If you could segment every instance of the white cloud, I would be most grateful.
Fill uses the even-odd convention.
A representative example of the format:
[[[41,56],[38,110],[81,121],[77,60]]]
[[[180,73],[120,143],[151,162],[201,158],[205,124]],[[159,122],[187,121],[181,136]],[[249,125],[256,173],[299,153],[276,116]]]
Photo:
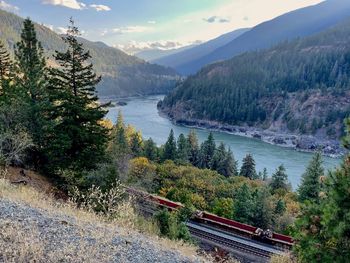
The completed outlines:
[[[56,33],[61,34],[66,34],[68,29],[69,28],[63,27],[55,27],[54,30]]]
[[[6,2],[2,0],[0,2],[0,9],[4,9],[3,10],[15,12],[19,10],[20,9],[16,6],[9,4]]]
[[[129,54],[134,54],[141,51],[150,50],[168,50],[181,48],[185,46],[199,44],[201,43],[201,41],[187,42],[182,43],[177,41],[161,40],[159,41],[141,41],[139,42],[135,41],[131,41],[126,44],[117,44],[113,46],[119,49],[120,49]]]
[[[109,11],[112,9],[108,6],[99,4],[91,4],[90,7],[95,9],[95,10],[99,12],[100,11]]]
[[[133,33],[141,33],[152,30],[152,28],[151,27],[141,26],[124,26],[126,27],[121,27],[113,28],[112,31],[114,33],[120,34]]]
[[[151,20],[146,23],[150,24],[156,24],[156,21],[152,20]]]
[[[83,3],[76,0],[43,0],[42,2],[45,4],[55,5],[62,6],[73,9],[78,9],[78,10],[86,8],[86,4]]]

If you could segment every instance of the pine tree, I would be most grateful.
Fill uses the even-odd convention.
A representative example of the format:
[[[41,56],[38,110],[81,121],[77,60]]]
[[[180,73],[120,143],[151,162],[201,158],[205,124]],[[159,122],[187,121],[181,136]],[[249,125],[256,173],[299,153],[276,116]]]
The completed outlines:
[[[268,177],[268,173],[266,168],[264,168],[263,171],[262,175],[262,179],[263,181],[267,181]]]
[[[187,140],[186,141],[186,137],[181,133],[178,138],[177,143],[177,159],[181,165],[182,164],[188,163],[190,152],[190,147]]]
[[[299,199],[302,202],[307,200],[311,201],[315,201],[317,202],[319,198],[319,194],[321,190],[321,181],[320,183],[321,178],[324,174],[323,162],[321,153],[317,152],[314,156],[310,162],[307,168],[305,173],[302,175],[301,184],[298,189]]]
[[[257,175],[255,167],[255,161],[252,156],[251,154],[247,154],[243,161],[240,172],[240,176],[246,177],[252,180],[255,180],[257,177]]]
[[[238,174],[237,161],[236,161],[230,148],[229,148],[225,155],[224,161],[223,164],[223,175],[226,177],[237,176]]]
[[[287,191],[289,187],[288,182],[288,176],[286,173],[286,171],[283,165],[280,165],[272,176],[272,180],[271,181],[270,186],[273,192],[277,191],[275,190],[281,189]]]
[[[29,18],[24,20],[21,36],[21,40],[15,45],[15,54],[16,60],[15,71],[16,75],[15,80],[15,87],[17,91],[16,96],[17,94],[19,100],[22,100],[22,105],[27,106],[26,113],[26,120],[24,124],[33,140],[35,147],[32,151],[31,154],[36,165],[40,162],[46,162],[45,158],[43,155],[48,142],[47,134],[50,133],[51,122],[46,119],[47,112],[51,110],[51,105],[49,98],[46,62],[41,44],[37,39],[33,22]]]
[[[50,84],[52,99],[56,105],[51,116],[56,122],[55,131],[53,139],[53,149],[51,149],[51,159],[58,163],[60,167],[65,167],[80,171],[86,169],[93,169],[104,157],[108,135],[108,130],[100,124],[107,111],[104,108],[105,105],[100,105],[96,95],[95,86],[100,82],[100,78],[93,72],[93,65],[88,62],[91,57],[89,52],[84,51],[83,46],[78,41],[79,31],[71,18],[67,34],[63,39],[69,48],[64,52],[56,52],[55,58],[60,67],[51,69],[50,72],[52,78]]]
[[[143,150],[142,147],[142,137],[139,132],[134,132],[136,133],[132,134],[130,142],[130,147],[132,154],[136,157],[140,156]]]
[[[233,209],[234,213],[234,219],[240,222],[246,223],[250,223],[253,211],[252,210],[253,201],[252,200],[252,194],[250,189],[246,183],[245,182],[237,191],[237,192],[234,197],[234,205]]]
[[[210,165],[212,170],[214,170],[223,175],[226,177],[236,176],[238,174],[237,167],[237,163],[234,158],[231,150],[230,149],[226,151],[226,146],[222,143],[221,142],[219,146],[216,150]]]
[[[166,160],[176,160],[177,151],[176,142],[173,130],[171,129],[169,136],[167,140],[167,141],[164,146],[163,158],[164,162]]]
[[[153,138],[150,138],[144,142],[144,150],[143,152],[144,156],[150,160],[155,161],[157,159],[158,155],[157,147],[155,143],[152,139]]]
[[[214,156],[216,147],[215,141],[212,132],[210,132],[206,141],[203,142],[201,146],[201,151],[200,155],[201,157],[200,164],[202,168],[211,168],[211,162]]]
[[[271,200],[271,195],[267,188],[263,187],[258,192],[256,197],[256,201],[254,203],[254,211],[253,220],[252,220],[255,226],[265,229],[271,228],[273,219],[273,208]]]
[[[189,148],[189,160],[191,164],[197,167],[199,166],[199,145],[197,136],[195,131],[193,130],[192,129],[189,133],[187,140],[188,140]]]
[[[130,152],[130,148],[128,143],[126,134],[125,129],[126,129],[122,113],[119,109],[116,123],[113,127],[111,137],[112,138],[113,150],[114,154],[119,156]]]
[[[286,210],[286,206],[285,202],[281,199],[279,199],[276,204],[275,206],[274,213],[278,215],[283,215],[283,214]]]

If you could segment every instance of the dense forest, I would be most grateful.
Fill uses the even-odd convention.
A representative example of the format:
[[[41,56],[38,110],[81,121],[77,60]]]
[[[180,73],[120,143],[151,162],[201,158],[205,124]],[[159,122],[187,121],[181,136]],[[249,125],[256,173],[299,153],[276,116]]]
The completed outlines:
[[[171,69],[157,65],[148,63],[136,57],[128,55],[120,50],[108,46],[101,42],[92,42],[85,39],[80,36],[79,41],[83,43],[86,49],[90,51],[91,55],[91,62],[93,62],[97,73],[104,76],[103,80],[98,84],[97,89],[102,96],[129,96],[151,94],[167,93],[174,87],[178,77],[175,71]],[[20,39],[20,35],[23,19],[16,15],[0,10],[0,38],[6,47],[10,49],[12,56],[14,49],[14,45]],[[51,59],[55,50],[62,51],[68,46],[62,41],[61,36],[43,25],[35,24],[35,28],[37,32],[38,38],[41,41],[45,54],[48,58],[47,64],[51,65],[55,65],[55,61]]]
[[[89,61],[91,55],[79,41],[79,31],[72,20],[63,41],[69,46],[66,50],[55,52],[53,59],[58,66],[48,68],[42,46],[38,40],[33,22],[27,18],[24,22],[20,40],[16,43],[13,60],[4,45],[0,44],[0,169],[5,169],[9,166],[23,167],[38,171],[50,178],[62,192],[76,197],[75,201],[82,210],[87,202],[90,208],[100,216],[107,215],[106,220],[118,220],[118,215],[110,211],[110,205],[117,205],[122,199],[121,183],[148,191],[182,203],[187,207],[173,214],[166,210],[156,213],[154,220],[162,236],[193,242],[184,223],[199,208],[242,222],[291,234],[295,237],[296,244],[293,252],[300,262],[346,262],[350,255],[349,238],[349,210],[350,160],[347,155],[341,166],[327,175],[323,167],[322,154],[316,153],[304,174],[298,192],[292,192],[288,182],[287,170],[281,164],[271,176],[264,171],[256,172],[254,157],[248,154],[239,169],[231,150],[222,144],[217,145],[212,134],[200,144],[194,132],[175,138],[172,130],[165,145],[158,146],[150,139],[146,140],[131,126],[125,124],[121,113],[114,124],[105,118],[107,104],[99,104],[95,86],[102,80],[94,71],[94,66]],[[350,150],[350,121],[347,119],[347,135],[344,139],[344,146]]]
[[[191,120],[199,119],[212,120],[234,125],[248,125],[280,132],[289,132],[303,134],[317,134],[325,137],[338,138],[343,134],[343,120],[350,112],[350,108],[348,99],[350,94],[350,48],[349,44],[350,28],[350,21],[348,20],[330,29],[313,36],[299,39],[291,42],[285,42],[267,50],[246,53],[230,60],[210,65],[204,68],[197,74],[190,77],[176,88],[159,106],[176,120],[186,119]]]

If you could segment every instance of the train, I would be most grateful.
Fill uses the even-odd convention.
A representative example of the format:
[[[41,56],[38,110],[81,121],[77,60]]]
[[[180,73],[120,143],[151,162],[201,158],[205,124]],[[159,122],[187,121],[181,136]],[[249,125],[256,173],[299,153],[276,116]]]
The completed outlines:
[[[293,246],[294,242],[293,238],[289,236],[273,232],[270,230],[265,230],[246,224],[230,219],[229,219],[212,214],[205,211],[196,211],[193,220],[201,222],[239,234],[250,238],[259,240],[282,248],[289,249]],[[184,208],[183,204],[166,199],[166,198],[155,195],[149,195],[149,199],[154,203],[161,207],[165,208],[172,211],[177,210]]]

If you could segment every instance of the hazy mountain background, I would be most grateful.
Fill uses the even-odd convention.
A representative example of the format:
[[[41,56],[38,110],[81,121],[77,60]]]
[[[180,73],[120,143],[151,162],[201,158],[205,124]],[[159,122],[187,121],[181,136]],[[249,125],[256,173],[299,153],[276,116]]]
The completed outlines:
[[[88,51],[89,50],[92,56],[92,61],[97,72],[103,76],[103,81],[99,84],[98,89],[99,94],[103,96],[123,96],[146,95],[162,93],[163,94],[169,92],[174,86],[179,77],[173,69],[157,65],[151,64],[134,56],[128,55],[122,51],[107,45],[101,42],[92,42],[81,37],[80,40]],[[8,12],[0,10],[0,38],[13,53],[14,44],[20,39],[20,33],[22,28],[23,18]],[[49,59],[49,64],[53,65],[54,63],[52,56],[55,50],[62,51],[67,47],[60,35],[42,25],[36,24],[37,35]]]
[[[182,58],[182,53],[177,53],[175,57],[172,56],[153,61],[159,64],[173,67],[179,72],[186,75],[195,73],[203,66],[214,62],[231,58],[237,55],[248,51],[252,51],[270,47],[282,41],[295,39],[296,38],[310,35],[319,32],[332,26],[347,17],[350,17],[350,0],[328,0],[317,5],[311,6],[293,11],[280,16],[276,18],[258,25],[224,45],[218,47],[211,52],[200,56],[192,56],[188,51],[184,51],[183,60],[179,61],[175,59],[177,57]]]

